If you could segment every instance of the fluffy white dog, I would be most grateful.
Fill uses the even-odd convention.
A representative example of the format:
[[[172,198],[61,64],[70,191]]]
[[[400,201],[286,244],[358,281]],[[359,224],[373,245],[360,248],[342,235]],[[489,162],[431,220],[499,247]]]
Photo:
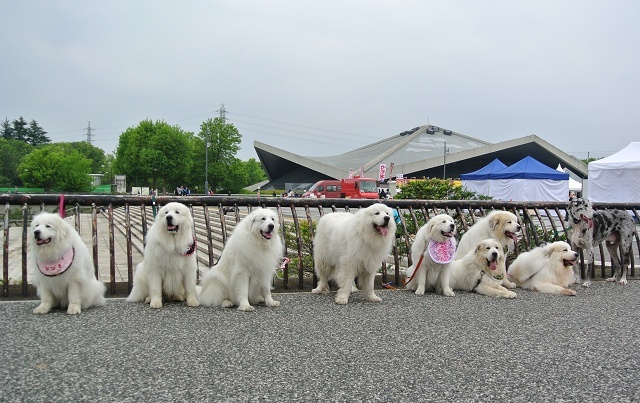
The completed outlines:
[[[34,309],[33,314],[44,314],[50,312],[52,307],[67,307],[67,314],[79,314],[82,310],[92,307],[103,306],[105,302],[104,294],[106,290],[106,286],[95,278],[93,260],[88,249],[75,229],[57,214],[42,212],[34,217],[31,226],[29,268],[31,276],[41,302],[39,306]]]
[[[137,265],[132,290],[126,301],[133,302],[145,301],[152,308],[162,308],[163,295],[170,301],[185,301],[189,307],[199,306],[196,293],[197,270],[196,253],[196,241],[193,233],[194,227],[194,222],[189,208],[183,204],[175,202],[171,202],[160,208],[155,219],[147,235],[143,261]]]
[[[507,248],[509,251],[513,250],[517,241],[517,232],[520,232],[521,227],[515,214],[505,211],[496,210],[491,212],[485,217],[479,220],[464,233],[459,243],[454,260],[462,259],[465,255],[474,249],[480,241],[489,238],[497,240],[503,248]],[[508,288],[516,288],[515,284],[509,281],[506,277],[505,267],[501,267],[503,277],[502,284]]]
[[[407,269],[405,289],[415,290],[415,294],[422,295],[427,291],[434,291],[446,296],[451,296],[455,295],[449,284],[449,264],[453,259],[456,248],[455,234],[456,226],[452,217],[446,214],[440,214],[431,218],[417,233],[411,248],[411,254],[413,265]]]
[[[573,296],[577,293],[568,287],[575,282],[574,270],[573,267],[578,256],[577,252],[573,251],[568,243],[562,241],[558,241],[535,248],[530,251],[522,253],[511,263],[508,272],[508,276],[520,287],[544,293],[549,293]]]
[[[280,302],[273,300],[271,293],[271,285],[278,264],[283,254],[283,245],[279,233],[279,223],[276,213],[271,210],[259,208],[254,210],[237,225],[225,246],[219,262],[204,275],[201,282],[201,287],[198,298],[202,305],[227,307],[238,306],[239,311],[255,311],[252,305],[264,302],[266,306],[272,307],[279,306]]]
[[[471,291],[484,295],[500,298],[516,298],[517,294],[509,290],[502,285],[502,282],[505,270],[505,257],[502,245],[494,239],[489,238],[479,242],[474,249],[470,251],[460,259],[452,262],[449,267],[450,277],[450,285],[453,290]]]
[[[339,287],[335,302],[339,304],[347,304],[355,283],[355,278],[358,277],[358,282],[365,292],[367,300],[373,302],[382,301],[374,292],[374,285],[375,275],[381,264],[390,252],[395,235],[396,227],[391,208],[381,203],[377,203],[359,210],[355,214],[344,212],[337,212],[325,214],[318,222],[313,243],[314,247],[314,260],[315,270],[319,278],[318,284],[313,293],[325,294],[330,293],[329,280],[335,279]]]

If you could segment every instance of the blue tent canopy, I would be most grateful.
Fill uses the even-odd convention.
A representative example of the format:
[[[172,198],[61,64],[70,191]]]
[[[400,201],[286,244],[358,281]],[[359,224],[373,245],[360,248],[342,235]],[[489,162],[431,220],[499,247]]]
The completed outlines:
[[[460,180],[484,180],[488,179],[488,175],[493,172],[501,170],[508,167],[497,158],[492,161],[492,162],[485,166],[477,170],[470,173],[460,175]]]
[[[498,171],[490,173],[488,176],[489,179],[540,179],[563,180],[569,180],[569,174],[558,171],[543,164],[531,157],[528,156],[508,167]]]

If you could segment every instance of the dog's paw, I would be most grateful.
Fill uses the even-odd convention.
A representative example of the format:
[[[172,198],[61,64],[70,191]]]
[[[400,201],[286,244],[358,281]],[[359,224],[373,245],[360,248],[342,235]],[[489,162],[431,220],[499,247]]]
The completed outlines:
[[[67,311],[67,314],[72,315],[80,314],[81,312],[81,306],[77,304],[69,304]]]
[[[381,298],[374,294],[367,296],[367,300],[370,302],[381,302],[382,300]]]
[[[234,306],[233,302],[229,300],[223,300],[221,306],[221,307],[226,308],[230,308]]]
[[[320,287],[318,287],[313,289],[312,290],[311,292],[315,294],[321,294],[325,295],[329,293],[329,291],[327,288],[318,286]]]
[[[627,283],[627,279],[625,278],[621,279],[620,278],[619,284],[624,285],[628,284]]]
[[[516,284],[505,279],[504,279],[502,284],[503,284],[504,287],[510,289],[515,289],[517,287]]]
[[[416,295],[424,295],[425,293],[425,288],[423,287],[418,287],[415,292]]]
[[[455,294],[454,291],[450,288],[448,288],[443,290],[443,295],[448,297],[452,297],[456,295]]]
[[[576,290],[575,292],[574,290],[565,288],[565,289],[562,290],[562,295],[573,296],[577,295],[576,294]]]
[[[251,312],[255,311],[255,307],[254,307],[250,305],[240,305],[238,308],[239,311],[247,312]]]
[[[187,300],[187,306],[191,307],[195,307],[199,306],[199,302],[198,302],[197,298],[191,298]]]
[[[33,312],[35,314],[45,314],[49,312],[50,311],[50,307],[48,306],[40,305],[34,309]]]
[[[335,303],[337,304],[344,305],[348,304],[348,297],[341,296],[337,296],[335,299]]]
[[[160,299],[152,299],[150,302],[150,308],[157,309],[162,308],[162,300]]]
[[[582,287],[587,287],[587,288],[591,287],[591,281],[589,280],[587,280],[582,283]]]
[[[506,291],[503,296],[504,298],[513,299],[517,297],[517,295],[516,293],[511,291]]]
[[[272,301],[265,302],[265,305],[269,307],[275,307],[280,306],[280,302],[279,301],[271,300]]]
[[[146,304],[149,304],[151,300],[150,297],[146,297],[144,300],[145,305]]]

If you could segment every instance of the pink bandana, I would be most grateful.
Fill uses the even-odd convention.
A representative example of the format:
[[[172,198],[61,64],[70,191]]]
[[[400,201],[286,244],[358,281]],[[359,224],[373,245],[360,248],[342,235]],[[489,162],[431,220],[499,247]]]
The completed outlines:
[[[446,264],[450,263],[453,259],[456,249],[455,239],[451,238],[446,241],[442,242],[438,242],[433,240],[430,241],[427,248],[430,256],[433,261],[440,264]]]
[[[36,261],[38,268],[43,275],[47,276],[57,276],[63,274],[72,264],[74,259],[75,253],[74,248],[72,248],[64,254],[60,260],[53,262],[44,262]]]

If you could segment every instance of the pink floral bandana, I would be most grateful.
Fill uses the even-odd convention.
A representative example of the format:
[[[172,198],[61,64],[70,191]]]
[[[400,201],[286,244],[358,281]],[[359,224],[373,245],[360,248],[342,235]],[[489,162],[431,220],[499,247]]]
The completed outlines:
[[[455,254],[456,248],[456,243],[454,238],[451,238],[446,241],[442,242],[431,240],[428,245],[427,249],[432,260],[437,263],[442,264],[447,264],[451,262]]]
[[[75,255],[75,251],[73,247],[69,251],[64,254],[60,260],[52,262],[44,262],[36,261],[38,268],[43,275],[47,276],[57,276],[62,274],[72,265]]]

